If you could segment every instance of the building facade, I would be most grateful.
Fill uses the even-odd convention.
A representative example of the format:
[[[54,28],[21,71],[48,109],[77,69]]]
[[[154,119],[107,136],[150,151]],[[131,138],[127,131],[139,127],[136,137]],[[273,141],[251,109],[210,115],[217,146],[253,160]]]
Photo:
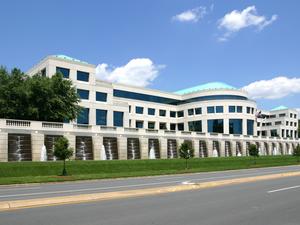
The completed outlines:
[[[171,93],[126,85],[106,82],[96,79],[96,66],[66,56],[58,55],[54,56],[48,56],[28,71],[29,76],[40,72],[43,76],[51,76],[57,72],[62,73],[65,78],[71,80],[76,87],[83,109],[77,120],[66,123],[57,123],[10,120],[0,120],[0,145],[2,150],[0,160],[4,161],[37,160],[45,159],[41,156],[46,152],[46,160],[53,160],[53,143],[58,136],[66,136],[75,150],[75,159],[121,159],[172,158],[177,157],[177,148],[184,141],[189,141],[193,144],[197,157],[220,156],[237,156],[248,155],[248,148],[251,143],[258,145],[261,154],[290,154],[299,142],[297,137],[298,117],[296,110],[283,108],[263,113],[264,118],[258,117],[256,102],[250,99],[246,92],[223,83],[209,83]]]

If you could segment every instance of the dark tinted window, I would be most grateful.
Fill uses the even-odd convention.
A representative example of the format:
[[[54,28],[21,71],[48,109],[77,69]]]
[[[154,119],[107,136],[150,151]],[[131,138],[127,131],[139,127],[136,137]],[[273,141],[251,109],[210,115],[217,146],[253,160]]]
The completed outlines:
[[[202,122],[201,120],[199,121],[192,121],[188,122],[189,130],[189,131],[193,131],[202,132]]]
[[[251,108],[249,107],[246,108],[248,114],[250,114],[251,110]]]
[[[177,126],[179,131],[184,131],[184,123],[178,123]]]
[[[208,127],[208,132],[213,133],[223,133],[224,130],[223,125],[223,120],[221,119],[215,119],[213,120],[209,120],[207,121]]]
[[[123,112],[115,111],[114,110],[113,117],[114,115],[113,121],[114,119],[114,126],[123,127]]]
[[[176,115],[176,112],[174,111],[170,111],[170,117],[174,117],[175,119]]]
[[[143,107],[136,106],[136,114],[143,114]]]
[[[235,113],[236,109],[236,107],[234,106],[229,106],[229,113]]]
[[[237,111],[238,113],[242,113],[242,106],[237,106]]]
[[[107,93],[100,92],[96,92],[96,101],[100,101],[105,102],[107,101]]]
[[[207,113],[215,113],[215,108],[213,106],[209,106],[208,108],[207,106]]]
[[[166,130],[167,128],[166,123],[159,123],[159,129],[161,129]]]
[[[64,78],[69,78],[70,69],[69,71],[69,69],[60,67],[56,67],[56,71],[57,73],[61,73],[62,74]]]
[[[202,114],[202,108],[195,108],[195,113],[196,115],[201,114]]]
[[[254,131],[254,120],[247,120],[247,135],[253,135]]]
[[[79,95],[80,99],[89,99],[89,91],[88,90],[78,89],[77,90],[77,94]]]
[[[223,113],[223,106],[216,106],[216,113]]]
[[[107,123],[107,110],[96,109],[96,125],[105,125],[106,127]]]
[[[153,108],[148,108],[148,115],[155,115],[155,109]]]
[[[136,121],[136,128],[143,128],[143,121]]]
[[[166,110],[159,110],[159,116],[166,116]]]
[[[188,114],[189,116],[194,115],[194,109],[188,109]]]
[[[177,117],[180,118],[180,117],[184,117],[184,111],[178,111],[177,113]]]
[[[148,122],[148,129],[155,129],[155,122]]]
[[[89,108],[83,108],[80,112],[78,117],[77,119],[77,123],[80,124],[89,124]]]
[[[242,119],[229,119],[229,133],[232,134],[242,134]]]
[[[77,71],[77,80],[88,82],[89,80],[89,73],[81,71]]]
[[[170,125],[170,130],[176,130],[176,124],[172,123]]]

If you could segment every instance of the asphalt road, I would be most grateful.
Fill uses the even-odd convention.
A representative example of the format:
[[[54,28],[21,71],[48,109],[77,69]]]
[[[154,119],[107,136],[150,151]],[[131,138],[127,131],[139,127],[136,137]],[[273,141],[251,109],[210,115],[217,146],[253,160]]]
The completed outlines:
[[[144,224],[169,225],[258,225],[300,225],[300,176],[293,177],[239,184],[237,185],[223,186],[207,189],[164,194],[162,195],[152,196],[96,202],[26,209],[2,212],[0,214],[0,224],[7,225],[93,225],[140,225]],[[224,175],[228,176],[232,174],[257,172],[261,174],[272,170],[264,169],[257,171],[237,171],[231,172],[210,174],[210,176]],[[272,168],[277,171],[285,170],[292,171],[299,169],[299,167]],[[192,175],[193,178],[203,177],[200,175]]]
[[[93,193],[108,192],[126,190],[147,188],[165,186],[173,186],[187,181],[194,182],[201,182],[212,181],[245,177],[263,175],[296,171],[300,171],[300,166],[289,166],[285,167],[264,168],[241,170],[217,172],[201,173],[174,175],[148,177],[134,178],[118,179],[98,180],[73,182],[40,184],[36,184],[13,186],[0,186],[0,201],[23,199],[27,199],[47,197],[62,196]]]

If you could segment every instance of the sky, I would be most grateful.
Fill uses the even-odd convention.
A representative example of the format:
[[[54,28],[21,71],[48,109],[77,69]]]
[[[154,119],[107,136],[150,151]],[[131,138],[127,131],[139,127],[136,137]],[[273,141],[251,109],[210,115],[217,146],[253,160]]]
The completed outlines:
[[[104,80],[131,84],[171,92],[209,82],[223,82],[248,91],[250,96],[257,101],[259,108],[271,109],[280,105],[300,109],[300,5],[300,1],[296,0],[283,1],[279,0],[252,1],[244,0],[202,0],[104,0],[98,1],[87,0],[83,1],[59,0],[2,0],[0,18],[0,64],[10,69],[16,67],[26,71],[47,55],[62,54],[97,65],[97,77]]]

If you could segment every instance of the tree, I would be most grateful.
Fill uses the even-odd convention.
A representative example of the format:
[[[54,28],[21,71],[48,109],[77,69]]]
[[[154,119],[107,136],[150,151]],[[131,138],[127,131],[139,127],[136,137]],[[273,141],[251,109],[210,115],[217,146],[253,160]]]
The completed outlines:
[[[253,157],[254,157],[254,164],[256,164],[256,158],[259,157],[259,150],[255,144],[251,144],[249,147],[249,155]]]
[[[67,139],[64,137],[59,137],[55,143],[54,148],[54,154],[58,159],[63,160],[63,167],[62,176],[66,176],[67,175],[66,166],[65,161],[66,163],[66,159],[69,159],[73,154],[73,149],[71,148],[69,148],[69,144],[68,139]]]
[[[300,160],[300,145],[298,144],[293,153],[293,156],[297,157],[297,161],[299,164]]]
[[[194,156],[194,150],[191,143],[189,142],[183,142],[180,147],[179,150],[179,154],[181,158],[185,159],[185,169],[188,169],[188,159],[193,158]]]

